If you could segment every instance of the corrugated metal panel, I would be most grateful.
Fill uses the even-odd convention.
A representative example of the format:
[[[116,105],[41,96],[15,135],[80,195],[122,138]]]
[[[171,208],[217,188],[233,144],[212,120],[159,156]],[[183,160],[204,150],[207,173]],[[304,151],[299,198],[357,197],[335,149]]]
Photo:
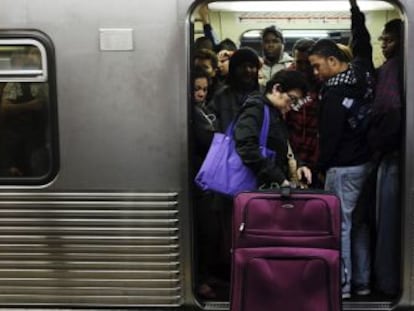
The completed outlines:
[[[0,193],[0,304],[26,305],[35,304],[47,305],[144,306],[180,306],[182,299],[179,235],[179,213],[176,193],[148,194],[112,193]]]

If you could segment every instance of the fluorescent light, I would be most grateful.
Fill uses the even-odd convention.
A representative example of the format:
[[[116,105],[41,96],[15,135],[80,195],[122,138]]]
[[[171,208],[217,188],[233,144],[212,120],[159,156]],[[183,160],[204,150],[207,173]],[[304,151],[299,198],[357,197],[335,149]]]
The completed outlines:
[[[324,38],[329,37],[328,31],[324,30],[283,30],[283,36],[289,38],[311,38],[315,37],[320,38]],[[244,39],[245,38],[260,38],[262,30],[249,30],[243,34]]]
[[[283,36],[285,37],[302,38],[306,38],[308,37],[313,38],[311,37],[324,38],[329,37],[328,32],[325,30],[313,30],[309,31],[303,30],[283,30]]]
[[[230,1],[232,2],[217,1],[208,4],[209,9],[213,11],[249,12],[273,12],[277,13],[284,12],[324,12],[328,11],[332,12],[347,11],[349,12],[350,6],[348,1]],[[395,8],[390,4],[383,1],[359,1],[358,4],[362,11],[385,10],[392,10]]]

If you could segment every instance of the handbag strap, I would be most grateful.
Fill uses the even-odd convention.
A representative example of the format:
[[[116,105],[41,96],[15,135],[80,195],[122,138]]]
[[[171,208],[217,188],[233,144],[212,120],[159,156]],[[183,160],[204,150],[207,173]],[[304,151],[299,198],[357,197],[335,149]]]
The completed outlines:
[[[266,147],[268,134],[269,130],[270,116],[268,104],[267,106],[265,103],[264,108],[264,115],[263,120],[260,137],[259,141],[259,145],[263,147]]]
[[[260,136],[259,139],[259,145],[262,147],[266,147],[269,129],[270,123],[270,112],[268,104],[264,104],[264,113]],[[240,112],[236,117],[230,124],[227,128],[225,134],[226,136],[233,137],[234,128],[239,116],[240,116]]]

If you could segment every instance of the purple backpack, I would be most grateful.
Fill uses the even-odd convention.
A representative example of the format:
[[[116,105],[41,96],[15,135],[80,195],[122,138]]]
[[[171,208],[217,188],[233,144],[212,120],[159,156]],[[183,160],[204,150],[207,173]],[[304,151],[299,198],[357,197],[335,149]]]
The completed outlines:
[[[242,191],[253,190],[258,188],[256,177],[250,168],[246,167],[236,150],[235,143],[233,136],[234,128],[237,118],[229,126],[225,133],[215,133],[207,155],[198,173],[195,178],[195,183],[204,191],[208,190],[227,195],[233,196]],[[261,152],[263,157],[273,158],[277,155],[275,152],[266,148],[267,137],[269,129],[270,117],[269,107],[264,104],[264,115],[259,142]]]

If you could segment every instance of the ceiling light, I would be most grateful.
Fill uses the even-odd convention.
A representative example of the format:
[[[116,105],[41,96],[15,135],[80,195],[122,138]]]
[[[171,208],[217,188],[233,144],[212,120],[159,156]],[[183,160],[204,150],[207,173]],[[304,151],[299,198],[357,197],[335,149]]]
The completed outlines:
[[[349,1],[233,1],[229,2],[225,1],[216,1],[208,4],[209,9],[213,11],[249,12],[325,12],[327,11],[332,12],[349,11],[350,9]],[[385,10],[392,10],[395,8],[390,4],[383,1],[359,1],[358,4],[362,11]]]

